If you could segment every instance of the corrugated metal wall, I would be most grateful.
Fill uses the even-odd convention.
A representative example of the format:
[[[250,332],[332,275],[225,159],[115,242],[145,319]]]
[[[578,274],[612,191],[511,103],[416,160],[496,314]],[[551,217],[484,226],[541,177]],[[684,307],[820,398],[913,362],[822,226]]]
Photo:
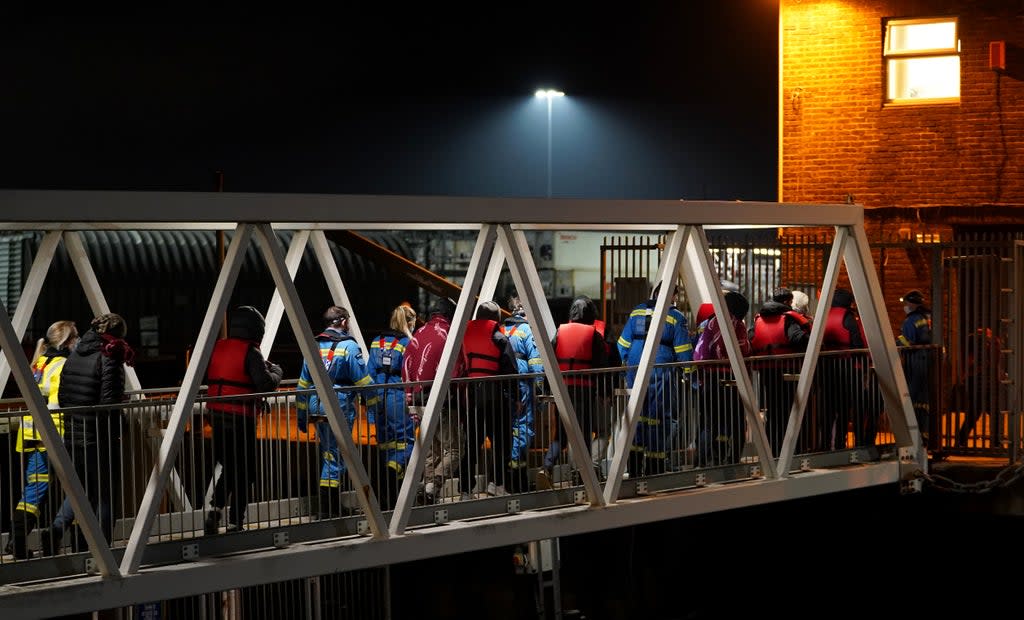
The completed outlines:
[[[176,385],[184,373],[187,350],[194,344],[219,271],[216,231],[82,231],[82,238],[111,310],[125,316],[129,326],[128,342],[140,349],[136,368],[144,388]],[[372,334],[386,327],[390,311],[405,299],[416,299],[416,288],[401,277],[328,241],[364,333]],[[60,246],[49,271],[25,337],[26,348],[45,332],[46,327],[56,320],[73,319],[84,332],[93,315],[65,249]],[[0,289],[20,292],[43,233],[19,233],[0,236],[0,254],[15,258],[0,259]],[[249,247],[230,305],[247,304],[266,309],[275,289],[256,245]],[[314,329],[320,325],[320,313],[333,302],[312,250],[307,248],[295,280]],[[287,374],[297,376],[301,361],[293,332],[285,320],[270,357],[284,366]],[[367,237],[404,256],[410,255],[402,238],[384,232],[366,232]],[[278,231],[278,237],[285,247],[290,243],[293,231]],[[8,304],[12,314],[17,304]]]

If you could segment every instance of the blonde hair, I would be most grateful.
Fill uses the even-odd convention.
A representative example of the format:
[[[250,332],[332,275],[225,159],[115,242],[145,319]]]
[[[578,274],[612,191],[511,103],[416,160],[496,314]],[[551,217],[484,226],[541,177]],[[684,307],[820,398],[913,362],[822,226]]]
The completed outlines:
[[[33,362],[41,356],[49,346],[55,349],[60,350],[69,348],[71,343],[78,338],[78,334],[76,326],[74,322],[69,320],[62,320],[54,323],[47,329],[45,338],[40,338],[37,342],[36,350],[32,360]]]
[[[410,337],[412,336],[412,332],[411,325],[415,325],[416,313],[410,306],[403,305],[399,305],[392,312],[389,325],[391,329],[396,331],[401,332]]]

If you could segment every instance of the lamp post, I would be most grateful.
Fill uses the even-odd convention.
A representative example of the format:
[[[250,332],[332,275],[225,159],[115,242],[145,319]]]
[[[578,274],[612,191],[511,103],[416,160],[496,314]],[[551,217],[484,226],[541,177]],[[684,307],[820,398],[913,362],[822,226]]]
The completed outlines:
[[[552,103],[554,98],[560,97],[564,97],[564,92],[551,89],[542,89],[536,91],[535,96],[547,100],[547,197],[550,198],[552,194]]]

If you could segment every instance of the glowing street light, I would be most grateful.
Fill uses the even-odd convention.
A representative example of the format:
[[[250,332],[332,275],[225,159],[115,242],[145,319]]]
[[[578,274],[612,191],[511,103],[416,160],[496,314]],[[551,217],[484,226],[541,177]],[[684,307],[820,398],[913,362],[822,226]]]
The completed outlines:
[[[551,89],[540,89],[535,92],[535,97],[547,100],[547,197],[550,198],[552,194],[552,103],[555,98],[564,97],[564,92]]]

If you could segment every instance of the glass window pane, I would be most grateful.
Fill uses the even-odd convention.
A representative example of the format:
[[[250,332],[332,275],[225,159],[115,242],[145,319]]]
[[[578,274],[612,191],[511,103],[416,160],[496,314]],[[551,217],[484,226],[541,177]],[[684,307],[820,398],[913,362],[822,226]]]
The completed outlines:
[[[946,98],[958,98],[960,93],[959,57],[955,56],[899,59],[889,59],[888,64],[888,85],[887,100]]]
[[[908,52],[920,50],[951,49],[956,50],[956,21],[921,23],[889,23],[888,52]]]

